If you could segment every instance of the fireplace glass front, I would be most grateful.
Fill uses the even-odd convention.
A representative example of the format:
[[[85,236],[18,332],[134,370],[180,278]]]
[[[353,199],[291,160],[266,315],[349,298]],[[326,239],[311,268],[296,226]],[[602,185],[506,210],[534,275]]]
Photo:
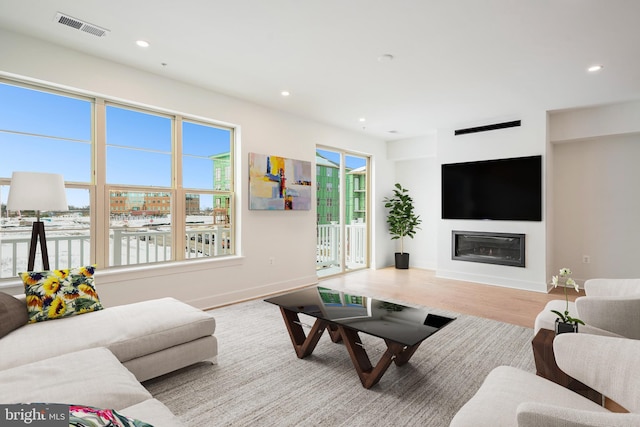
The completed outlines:
[[[521,234],[463,231],[458,231],[454,230],[452,233],[452,259],[456,260],[512,266],[525,267],[525,235]]]

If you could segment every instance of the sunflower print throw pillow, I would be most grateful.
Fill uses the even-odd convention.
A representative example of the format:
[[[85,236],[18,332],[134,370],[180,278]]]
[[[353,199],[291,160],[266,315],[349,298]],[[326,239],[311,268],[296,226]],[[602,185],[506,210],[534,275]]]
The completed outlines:
[[[61,318],[104,309],[94,286],[94,280],[95,264],[78,268],[37,272],[24,272],[19,274],[24,284],[29,319],[29,323]]]

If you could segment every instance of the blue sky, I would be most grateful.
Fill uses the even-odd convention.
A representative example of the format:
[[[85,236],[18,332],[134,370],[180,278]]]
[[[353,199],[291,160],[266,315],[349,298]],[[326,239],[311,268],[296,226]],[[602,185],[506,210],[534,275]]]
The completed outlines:
[[[0,177],[10,178],[13,171],[32,171],[60,173],[67,182],[91,183],[91,158],[92,110],[90,101],[33,90],[0,83]],[[107,144],[107,183],[112,184],[122,184],[171,187],[171,147],[172,121],[168,118],[108,105],[106,122]],[[209,156],[230,151],[230,131],[190,122],[183,122],[183,183],[186,188],[211,189],[213,184],[213,164]],[[70,204],[84,204],[80,201],[69,200]]]
[[[353,169],[365,166],[366,162],[366,158],[347,155],[345,157],[346,167]],[[320,149],[316,149],[317,153],[337,164],[340,164],[340,153],[332,151]]]

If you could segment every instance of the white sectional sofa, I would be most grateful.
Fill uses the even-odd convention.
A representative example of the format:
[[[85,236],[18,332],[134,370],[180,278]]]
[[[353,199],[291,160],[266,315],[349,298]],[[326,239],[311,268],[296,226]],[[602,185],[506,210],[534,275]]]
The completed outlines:
[[[102,310],[69,317],[24,325],[0,338],[0,404],[37,402],[64,403],[114,409],[127,416],[140,419],[155,426],[181,426],[180,422],[163,404],[152,397],[139,382],[206,360],[214,361],[217,354],[217,342],[214,335],[215,319],[209,314],[172,298],[164,298],[108,308]]]

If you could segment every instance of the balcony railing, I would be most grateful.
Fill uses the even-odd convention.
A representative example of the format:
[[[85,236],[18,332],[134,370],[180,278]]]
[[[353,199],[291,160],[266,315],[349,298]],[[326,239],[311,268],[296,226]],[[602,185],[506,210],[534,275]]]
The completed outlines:
[[[317,226],[317,247],[316,264],[317,268],[322,268],[334,266],[339,266],[341,262],[340,245],[340,224],[324,224]],[[366,224],[362,223],[345,225],[345,260],[347,268],[356,268],[365,267],[367,262],[367,255],[366,257],[367,245]]]
[[[134,230],[123,228],[111,228],[110,233],[110,266],[117,266],[141,264],[156,262],[171,261],[171,231],[145,230]],[[56,230],[47,234],[47,245],[51,269],[61,269],[90,264],[90,241],[89,230]],[[211,226],[187,230],[185,234],[185,258],[191,259],[231,254],[231,241],[230,228],[223,226]],[[5,232],[0,238],[0,278],[15,277],[18,273],[26,270],[30,241],[30,237],[25,237],[23,232],[18,236],[12,237]],[[39,254],[36,258],[36,269],[41,258]]]
[[[125,228],[112,228],[110,232],[110,266],[121,266],[170,261],[172,247],[170,231],[148,230],[133,230]],[[90,264],[90,230],[56,230],[47,234],[47,245],[51,268],[60,269]],[[185,236],[185,258],[190,259],[224,255],[231,253],[231,235],[229,226],[211,226],[186,230]],[[23,231],[20,236],[12,236],[5,231],[0,239],[0,278],[14,277],[20,272],[26,270],[30,239]],[[339,266],[341,261],[340,246],[340,227],[337,223],[317,226],[317,249],[316,264],[318,268]],[[357,268],[366,266],[367,259],[366,255],[367,245],[366,224],[350,224],[345,227],[345,260],[347,268]],[[38,255],[36,263],[41,261]]]

